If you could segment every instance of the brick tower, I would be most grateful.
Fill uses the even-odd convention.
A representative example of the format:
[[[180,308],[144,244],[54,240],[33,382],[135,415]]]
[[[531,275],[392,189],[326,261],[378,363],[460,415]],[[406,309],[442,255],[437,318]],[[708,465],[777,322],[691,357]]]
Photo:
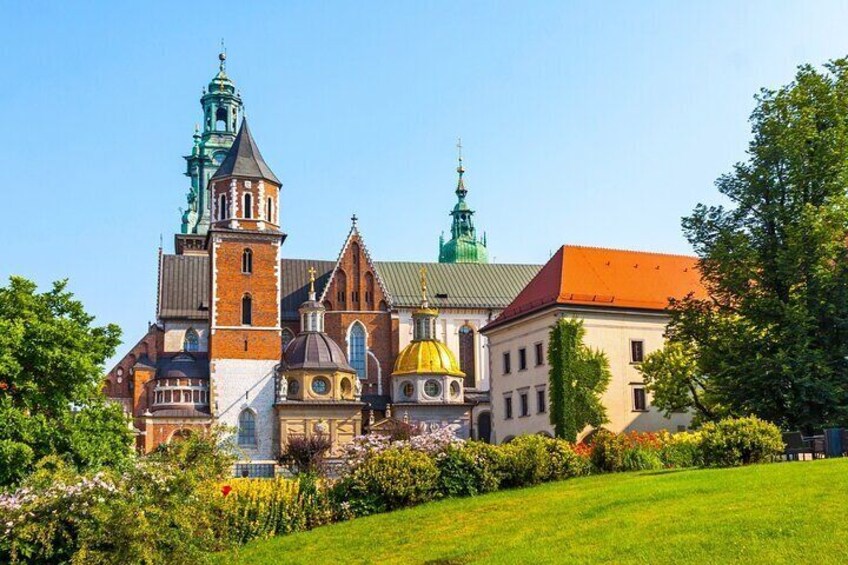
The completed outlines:
[[[211,178],[212,220],[206,245],[209,256],[211,289],[209,354],[211,383],[213,396],[212,411],[218,422],[236,428],[238,444],[245,456],[254,462],[268,462],[274,457],[272,441],[275,369],[281,357],[279,249],[286,236],[280,229],[278,217],[280,182],[264,161],[244,119],[234,142],[217,172]]]

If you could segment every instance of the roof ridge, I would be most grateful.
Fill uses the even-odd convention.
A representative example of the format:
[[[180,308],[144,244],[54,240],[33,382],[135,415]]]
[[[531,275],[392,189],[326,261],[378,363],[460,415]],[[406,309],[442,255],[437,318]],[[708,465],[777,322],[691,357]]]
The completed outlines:
[[[695,255],[690,255],[640,250],[598,246],[583,245],[563,244],[562,249],[582,249],[604,251],[610,251],[628,253],[635,253],[647,255],[652,255],[681,258],[694,259],[700,259]]]

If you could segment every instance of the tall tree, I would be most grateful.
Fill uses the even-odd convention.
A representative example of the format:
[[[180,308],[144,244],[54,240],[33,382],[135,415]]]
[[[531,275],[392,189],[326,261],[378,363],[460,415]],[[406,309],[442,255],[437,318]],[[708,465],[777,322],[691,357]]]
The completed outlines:
[[[560,318],[550,332],[548,349],[549,375],[550,420],[554,428],[556,437],[575,442],[579,433],[587,426],[599,427],[608,421],[605,408],[601,401],[601,396],[609,384],[611,377],[608,360],[603,352],[589,348],[582,342],[586,332],[581,320]]]
[[[848,60],[839,59],[819,70],[807,65],[800,67],[793,82],[777,90],[761,90],[751,120],[753,137],[749,145],[747,159],[716,181],[718,190],[730,203],[727,207],[699,205],[683,222],[684,232],[700,258],[700,268],[711,299],[671,301],[670,337],[697,349],[699,371],[716,397],[732,414],[754,414],[788,428],[813,428],[847,421],[848,412],[848,218]]]
[[[0,483],[16,481],[37,458],[52,454],[61,454],[82,468],[121,463],[130,456],[132,439],[127,420],[119,406],[108,404],[102,394],[103,362],[114,353],[121,331],[116,325],[93,326],[94,319],[66,288],[66,281],[56,282],[48,292],[38,293],[35,283],[20,277],[11,277],[8,286],[0,287]]]

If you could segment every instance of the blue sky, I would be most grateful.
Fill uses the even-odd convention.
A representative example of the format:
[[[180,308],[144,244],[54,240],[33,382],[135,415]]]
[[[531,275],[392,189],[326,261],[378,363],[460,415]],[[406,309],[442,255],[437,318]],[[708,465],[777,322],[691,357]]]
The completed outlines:
[[[719,202],[712,182],[744,156],[755,92],[789,82],[798,63],[819,64],[848,53],[848,4],[820,2],[517,2],[142,2],[0,2],[0,53],[3,81],[0,97],[5,135],[0,150],[4,218],[0,225],[0,278],[19,273],[44,285],[63,277],[100,321],[121,324],[126,342],[136,342],[154,316],[159,234],[170,252],[188,184],[182,157],[190,150],[193,125],[200,120],[199,93],[216,71],[219,39],[227,40],[228,72],[242,92],[253,132],[267,162],[284,183],[281,201],[287,256],[335,259],[355,211],[372,254],[379,259],[436,260],[439,233],[449,228],[448,212],[454,203],[456,138],[463,136],[467,185],[479,230],[487,231],[491,256],[498,262],[544,262],[554,248],[565,243],[689,253],[679,222],[698,202]]]

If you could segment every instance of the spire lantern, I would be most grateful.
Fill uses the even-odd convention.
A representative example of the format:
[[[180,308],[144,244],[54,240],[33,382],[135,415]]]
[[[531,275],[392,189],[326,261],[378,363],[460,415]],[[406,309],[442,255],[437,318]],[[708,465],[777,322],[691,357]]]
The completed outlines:
[[[488,254],[485,240],[477,237],[472,217],[475,211],[468,206],[466,199],[468,191],[464,182],[465,169],[462,153],[461,137],[457,142],[458,156],[458,165],[456,169],[458,176],[456,191],[457,202],[450,214],[452,218],[451,233],[451,239],[445,243],[440,237],[440,244],[439,263],[488,263]]]

